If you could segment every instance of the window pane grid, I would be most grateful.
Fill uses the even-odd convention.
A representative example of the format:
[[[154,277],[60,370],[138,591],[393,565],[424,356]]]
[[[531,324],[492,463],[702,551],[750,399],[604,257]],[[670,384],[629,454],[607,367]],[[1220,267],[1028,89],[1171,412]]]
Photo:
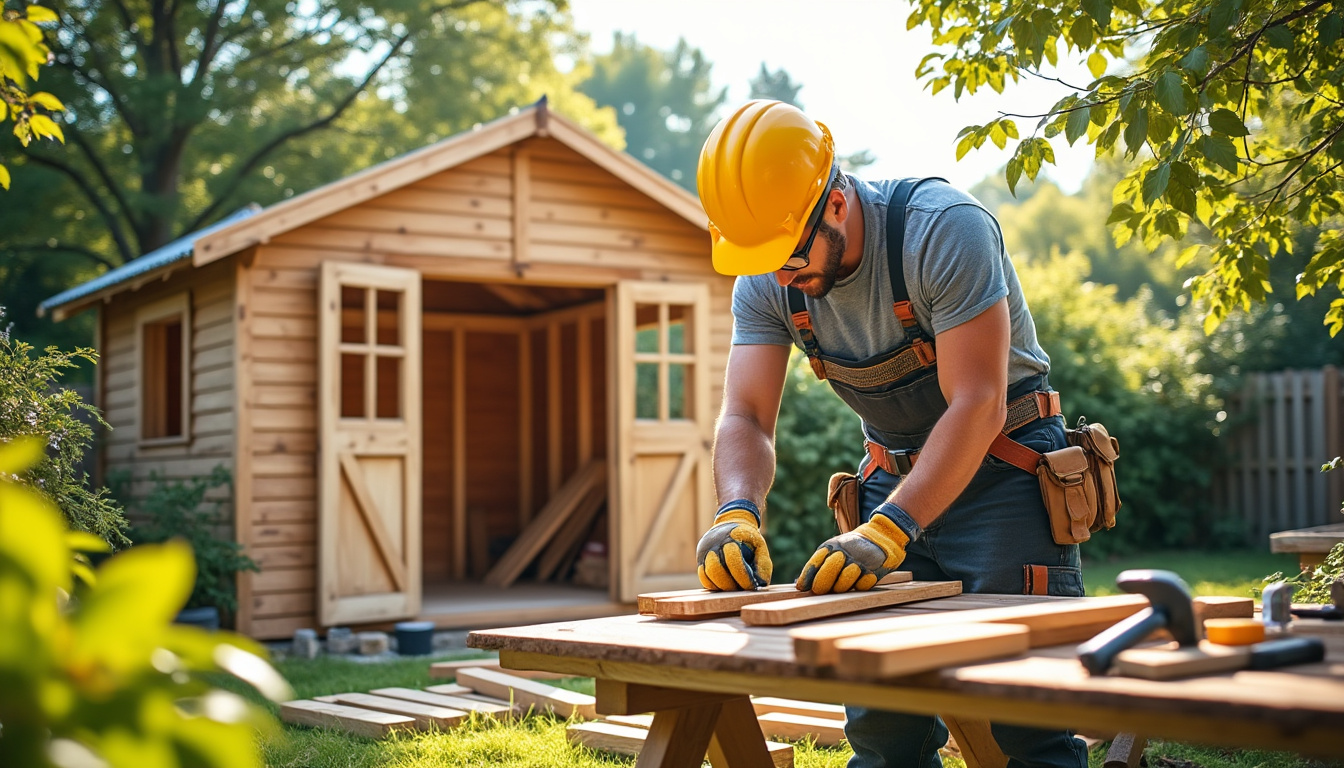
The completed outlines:
[[[341,358],[342,418],[368,421],[401,419],[402,379],[400,370],[407,351],[401,344],[403,302],[401,292],[347,285],[342,287],[342,338],[337,348]]]
[[[697,361],[691,344],[692,306],[676,304],[659,303],[655,304],[637,304],[635,308],[635,331],[633,360],[636,368],[636,419],[663,421],[693,419],[694,402],[690,395],[694,366]]]

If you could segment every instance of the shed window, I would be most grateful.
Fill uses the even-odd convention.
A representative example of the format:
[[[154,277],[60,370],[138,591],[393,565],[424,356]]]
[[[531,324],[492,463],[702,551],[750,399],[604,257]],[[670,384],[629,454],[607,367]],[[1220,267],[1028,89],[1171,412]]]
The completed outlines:
[[[188,437],[189,405],[189,343],[190,339],[189,302],[186,294],[145,308],[138,312],[140,437],[142,441],[182,441]]]

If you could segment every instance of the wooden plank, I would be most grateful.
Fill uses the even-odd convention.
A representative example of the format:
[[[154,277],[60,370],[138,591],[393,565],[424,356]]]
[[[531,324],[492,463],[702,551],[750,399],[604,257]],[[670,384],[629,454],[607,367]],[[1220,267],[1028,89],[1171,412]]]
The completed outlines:
[[[439,662],[435,662],[430,665],[430,679],[454,679],[458,671],[462,669],[487,669],[504,671],[515,676],[538,680],[567,678],[572,676],[534,670],[520,670],[512,669],[504,670],[500,665],[497,657],[485,657],[487,658]]]
[[[781,584],[750,591],[721,592],[705,590],[675,590],[662,593],[649,593],[639,596],[642,606],[652,601],[648,608],[639,612],[669,619],[697,619],[716,615],[737,613],[749,605],[779,601],[799,599],[801,594],[793,584]],[[903,575],[895,578],[907,581],[911,578],[910,572],[896,572]],[[884,584],[881,588],[886,588],[890,584]]]
[[[589,490],[601,483],[605,475],[605,465],[600,462],[590,462],[554,494],[552,498],[483,579],[484,583],[504,588],[512,583],[532,561],[564,522],[569,519]]]
[[[685,597],[705,596],[717,593],[700,588],[695,589],[685,589],[641,594],[637,596],[637,611],[643,615],[655,615],[655,607],[658,601],[663,599]],[[911,581],[913,577],[910,571],[894,571],[878,581],[878,585],[901,583]],[[772,585],[780,587],[788,585]]]
[[[840,705],[811,702],[775,697],[758,697],[752,699],[753,708],[758,715],[773,713],[781,713],[796,714],[826,719],[838,720],[843,722],[846,718],[845,706]]]
[[[836,642],[847,637],[897,630],[944,626],[967,623],[1001,623],[1020,624],[1031,629],[1030,643],[1034,647],[1086,640],[1098,631],[1119,621],[1148,606],[1148,599],[1139,595],[1119,595],[1095,598],[1055,599],[1038,603],[1007,607],[866,619],[798,628],[790,631],[797,663],[812,666],[829,666],[837,661]]]
[[[364,693],[336,694],[338,703],[376,711],[406,716],[414,719],[421,728],[437,727],[446,728],[459,724],[469,716],[467,712],[457,709]]]
[[[482,669],[459,670],[458,682],[471,688],[480,693],[503,700],[512,701],[523,706],[530,706],[542,711],[549,711],[561,717],[581,717],[587,719],[596,719],[594,697],[508,674]]]
[[[947,666],[1015,655],[1026,651],[1030,646],[1030,630],[1025,626],[1010,624],[980,624],[970,623],[920,629],[902,630],[847,638],[837,642],[837,675],[844,678],[861,680],[882,679],[932,670]]]
[[[453,518],[453,557],[452,570],[455,578],[460,579],[466,578],[467,558],[467,476],[466,401],[466,348],[465,330],[460,327],[454,329],[452,340],[452,406]]]
[[[589,320],[581,317],[576,323],[576,421],[578,426],[577,447],[579,465],[583,465],[592,459],[593,452],[592,397],[591,329]]]
[[[519,452],[518,456],[519,484],[519,508],[518,512],[519,528],[525,528],[532,518],[533,500],[532,464],[533,460],[533,426],[532,363],[531,332],[525,330],[519,334],[519,382],[518,386],[519,398]]]
[[[606,501],[606,490],[601,483],[597,483],[584,498],[575,511],[552,539],[543,552],[538,562],[536,577],[538,581],[544,581],[556,574],[560,566],[582,543],[581,539],[587,535],[597,514]]]
[[[1251,650],[1249,646],[1229,646],[1216,644],[1205,641],[1196,646],[1165,648],[1140,648],[1123,651],[1115,659],[1115,670],[1120,675],[1151,680],[1170,680],[1187,677],[1233,671],[1244,667],[1249,663]]]
[[[833,747],[838,746],[845,740],[843,725],[834,720],[787,713],[770,713],[757,717],[765,737],[795,740],[812,739],[818,746]]]
[[[1214,618],[1252,618],[1254,614],[1254,600],[1248,597],[1216,596],[1201,596],[1193,599],[1193,607],[1197,625],[1202,626],[1204,620]]]
[[[415,718],[336,704],[307,700],[283,702],[280,706],[280,714],[282,722],[313,727],[334,728],[356,735],[372,738],[380,738],[399,728],[408,729],[416,727]]]
[[[474,693],[473,689],[459,684],[439,684],[428,686],[424,689],[428,692],[441,695],[454,696],[462,696]]]
[[[561,484],[562,458],[562,410],[563,404],[561,398],[561,343],[560,324],[558,320],[553,320],[547,328],[547,366],[549,386],[547,390],[547,495],[555,496]]]
[[[507,705],[496,705],[476,700],[401,687],[374,689],[369,693],[383,697],[468,712],[476,712],[493,717],[510,715],[513,709]]]
[[[409,580],[404,563],[397,553],[390,534],[386,527],[370,493],[356,459],[351,453],[340,452],[338,458],[341,471],[355,499],[357,508],[381,558],[398,591],[407,591]]]
[[[885,586],[877,586],[866,592],[814,595],[762,605],[747,605],[740,613],[743,623],[750,625],[780,626],[848,614],[870,609],[957,595],[961,593],[961,581],[943,582],[915,582]]]
[[[511,160],[512,182],[512,237],[513,247],[511,256],[514,264],[527,263],[529,242],[531,182],[531,158],[528,148],[524,146],[514,146]]]

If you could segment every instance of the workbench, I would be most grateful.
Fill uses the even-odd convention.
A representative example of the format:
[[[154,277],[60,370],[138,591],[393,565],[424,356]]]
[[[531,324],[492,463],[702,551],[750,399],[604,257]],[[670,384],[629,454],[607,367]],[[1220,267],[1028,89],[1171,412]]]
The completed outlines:
[[[1322,564],[1327,555],[1333,547],[1344,541],[1344,522],[1307,528],[1283,531],[1270,534],[1271,553],[1297,553],[1301,570],[1313,569]]]
[[[699,766],[707,748],[716,767],[770,766],[760,730],[747,727],[756,721],[747,696],[773,696],[938,715],[966,722],[995,722],[1105,733],[1127,732],[1175,740],[1231,747],[1275,749],[1324,756],[1344,756],[1344,634],[1328,636],[1326,662],[1272,671],[1247,671],[1161,682],[1111,676],[1089,677],[1074,656],[1075,644],[1036,648],[1014,658],[947,668],[900,678],[857,682],[837,678],[833,669],[798,664],[790,631],[819,622],[789,627],[748,626],[735,617],[685,622],[626,616],[472,632],[467,645],[499,652],[501,666],[596,677],[598,712],[610,715],[655,711],[655,721],[639,766]],[[823,623],[891,616],[929,617],[930,613],[1006,606],[1064,598],[1022,596],[964,595],[876,611]]]

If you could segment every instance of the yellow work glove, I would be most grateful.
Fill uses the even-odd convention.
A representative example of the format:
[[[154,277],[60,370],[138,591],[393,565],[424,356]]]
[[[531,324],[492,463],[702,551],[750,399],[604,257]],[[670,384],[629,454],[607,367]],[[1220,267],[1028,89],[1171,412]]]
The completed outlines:
[[[798,590],[822,594],[869,590],[882,578],[896,569],[905,558],[908,544],[918,538],[923,530],[900,506],[888,501],[877,507],[869,520],[852,531],[832,538],[821,544],[806,564],[795,585]]]
[[[765,541],[760,532],[760,514],[754,503],[744,499],[727,502],[719,509],[712,526],[701,538],[697,546],[698,578],[705,589],[717,591],[752,590],[769,585],[772,572],[772,564]]]

